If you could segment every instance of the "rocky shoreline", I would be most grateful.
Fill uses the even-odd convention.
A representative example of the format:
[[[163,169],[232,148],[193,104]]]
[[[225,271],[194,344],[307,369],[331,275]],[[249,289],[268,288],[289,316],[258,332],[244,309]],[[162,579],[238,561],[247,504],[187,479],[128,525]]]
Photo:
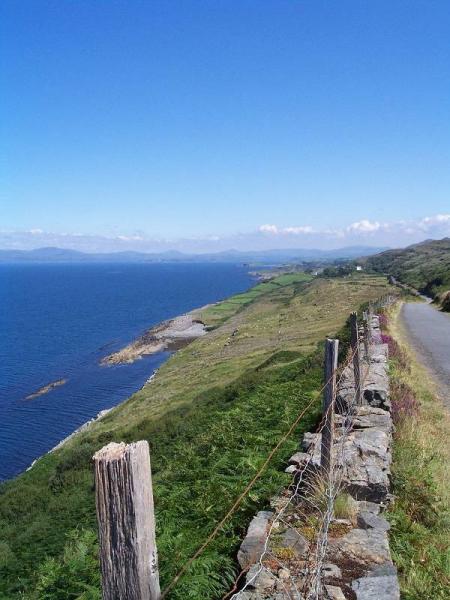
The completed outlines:
[[[201,311],[207,308],[210,304],[174,318],[160,323],[147,331],[141,336],[120,350],[101,359],[100,364],[104,366],[109,366],[132,363],[144,356],[167,350],[175,351],[187,345],[207,333],[207,328],[198,317]],[[83,424],[63,439],[46,453],[51,453],[59,449],[68,441],[78,434],[87,429],[95,422],[100,419],[113,409],[109,408],[101,411],[94,417]],[[25,399],[31,399],[46,393],[58,386],[67,383],[66,378],[47,385]],[[157,368],[143,384],[147,385],[152,381],[158,370]],[[41,457],[37,457],[25,471],[29,471]]]
[[[105,409],[99,412],[96,416],[84,423],[79,427],[74,430],[74,431],[64,438],[57,444],[47,452],[43,455],[52,453],[60,448],[67,442],[75,436],[90,427],[90,425],[100,419],[107,414],[113,409],[111,408],[109,409]],[[26,470],[27,471],[31,470],[35,464],[43,457],[41,456],[36,458]]]
[[[147,331],[141,336],[120,350],[109,355],[101,359],[100,364],[103,366],[107,366],[132,363],[146,355],[150,355],[167,350],[176,350],[181,348],[207,333],[204,323],[197,317],[201,309],[195,310],[163,322]]]

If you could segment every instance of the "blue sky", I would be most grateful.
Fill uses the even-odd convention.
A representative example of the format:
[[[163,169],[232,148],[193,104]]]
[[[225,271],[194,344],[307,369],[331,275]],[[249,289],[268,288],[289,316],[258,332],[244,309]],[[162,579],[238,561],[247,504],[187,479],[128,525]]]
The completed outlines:
[[[107,239],[110,245],[155,249],[190,239],[206,249],[227,245],[332,246],[360,243],[397,245],[450,231],[450,6],[447,0],[342,0],[333,3],[328,0],[186,0],[182,1],[88,0],[3,0],[0,9],[2,116],[0,244],[28,247],[50,243],[75,246]]]

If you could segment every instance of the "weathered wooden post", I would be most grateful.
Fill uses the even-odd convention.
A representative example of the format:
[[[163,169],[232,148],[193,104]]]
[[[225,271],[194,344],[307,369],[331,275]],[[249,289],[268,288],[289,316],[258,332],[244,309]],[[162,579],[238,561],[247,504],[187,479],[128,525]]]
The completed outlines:
[[[360,366],[360,359],[359,336],[357,315],[356,311],[350,314],[351,338],[351,345],[353,357],[353,364],[355,387],[355,397],[356,405],[362,405],[361,381]]]
[[[367,319],[368,327],[368,339],[369,345],[372,344],[372,324],[373,312],[373,308],[371,303],[369,303],[368,314],[368,321]]]
[[[323,404],[324,424],[322,429],[321,452],[321,467],[324,473],[328,476],[332,473],[332,451],[334,436],[334,420],[336,389],[336,372],[338,361],[338,351],[339,341],[336,339],[327,339],[325,346],[324,368],[325,384],[323,400]]]
[[[93,456],[95,473],[96,503],[99,532],[100,556],[103,600],[159,600],[160,592],[157,551],[155,540],[155,525],[149,447],[147,441],[140,441],[127,445],[123,443],[109,443]]]
[[[365,354],[365,358],[368,364],[370,361],[370,354],[369,337],[368,316],[366,310],[363,314],[363,331],[364,329],[363,338],[364,348]]]

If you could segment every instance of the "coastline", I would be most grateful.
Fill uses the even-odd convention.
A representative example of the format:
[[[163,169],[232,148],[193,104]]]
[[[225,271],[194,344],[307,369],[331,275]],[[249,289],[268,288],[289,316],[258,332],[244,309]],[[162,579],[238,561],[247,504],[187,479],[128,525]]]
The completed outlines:
[[[170,319],[161,322],[147,330],[140,336],[119,350],[104,357],[99,362],[100,366],[114,366],[130,364],[141,359],[145,356],[165,351],[175,352],[208,333],[209,329],[199,317],[203,310],[221,303],[220,301],[204,305]],[[49,450],[35,459],[23,472],[29,472],[41,458],[63,447],[67,442],[88,429],[93,424],[117,407],[129,399],[127,397],[111,408],[102,410],[93,417],[75,429]],[[150,384],[160,370],[156,368],[141,387],[137,391]],[[53,390],[53,385],[49,384],[47,392]],[[60,380],[65,382],[68,380]]]
[[[175,351],[187,345],[196,339],[207,334],[207,329],[202,320],[197,317],[201,311],[211,305],[204,306],[162,322],[155,326],[145,331],[142,335],[119,350],[104,357],[100,360],[100,366],[108,366],[126,364],[130,364],[144,356],[158,353],[164,351],[171,350]]]
[[[64,446],[68,441],[72,439],[80,433],[87,430],[93,423],[98,421],[109,413],[123,402],[124,402],[129,398],[127,398],[118,404],[110,408],[101,410],[98,414],[87,421],[74,430],[68,435],[61,440],[53,447],[42,455],[33,460],[31,464],[23,471],[26,472],[30,471],[39,460],[46,455],[54,452]],[[152,381],[156,375],[159,369],[155,369],[150,376],[145,382],[141,389]]]
[[[52,448],[42,455],[36,458],[25,470],[25,472],[30,471],[37,462],[44,456],[48,454],[52,453],[60,448],[68,441],[78,434],[88,429],[90,425],[100,419],[111,411],[114,407],[102,410],[94,417],[84,423],[77,428],[71,433],[59,442]]]
[[[146,355],[154,354],[167,350],[176,351],[184,347],[196,339],[207,334],[208,330],[204,324],[198,317],[201,311],[208,307],[212,306],[217,303],[210,303],[168,320],[163,321],[146,331],[140,336],[118,351],[102,358],[100,362],[100,366],[113,366],[130,364]],[[29,472],[41,458],[59,449],[80,433],[86,431],[93,423],[98,421],[115,408],[127,400],[127,397],[115,406],[101,411],[96,415],[81,425],[60,441],[53,447],[42,455],[37,457],[23,472]],[[155,369],[148,378],[140,389],[149,384],[155,377],[159,369]]]

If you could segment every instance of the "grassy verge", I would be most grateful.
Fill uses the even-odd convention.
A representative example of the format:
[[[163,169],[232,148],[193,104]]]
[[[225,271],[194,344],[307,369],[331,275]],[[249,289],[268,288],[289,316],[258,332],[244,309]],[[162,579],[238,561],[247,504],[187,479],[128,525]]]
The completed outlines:
[[[356,276],[348,278],[307,282],[294,280],[267,288],[250,303],[239,309],[207,335],[173,355],[161,368],[152,382],[83,433],[77,436],[58,451],[39,460],[32,470],[0,487],[0,597],[47,600],[98,600],[99,594],[95,513],[90,459],[94,452],[109,441],[147,439],[151,445],[158,541],[162,586],[166,585],[181,565],[194,553],[244,488],[289,425],[320,387],[322,376],[322,353],[317,350],[319,342],[342,329],[351,310],[386,293],[389,289],[383,277]],[[236,569],[234,558],[239,541],[250,519],[286,481],[282,462],[296,449],[300,433],[311,428],[317,416],[320,404],[318,399],[293,436],[274,458],[264,475],[214,542],[173,590],[170,599],[214,599],[227,589]]]
[[[389,332],[400,345],[392,341],[392,387],[393,415],[396,422],[392,472],[395,501],[388,515],[392,526],[390,540],[394,560],[399,570],[402,596],[404,600],[421,600],[426,597],[441,600],[450,598],[450,446],[448,442],[450,434],[450,417],[438,398],[434,383],[427,372],[406,349],[406,339],[399,322],[399,306],[390,315]]]

